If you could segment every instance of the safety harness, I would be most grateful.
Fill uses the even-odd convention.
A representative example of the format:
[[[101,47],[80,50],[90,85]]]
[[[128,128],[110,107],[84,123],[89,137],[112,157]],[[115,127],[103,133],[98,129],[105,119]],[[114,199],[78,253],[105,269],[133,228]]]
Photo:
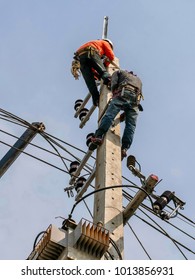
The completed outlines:
[[[75,79],[78,80],[80,75],[81,75],[80,66],[80,56],[84,54],[87,54],[87,57],[90,58],[96,53],[97,54],[99,54],[99,51],[91,46],[87,46],[89,47],[83,48],[74,53],[74,57],[73,58],[74,60],[72,62],[71,72]]]
[[[129,77],[124,77],[124,80],[118,84],[118,86],[114,89],[113,94],[113,98],[120,96],[125,99],[129,99],[127,95],[126,96],[125,91],[130,91],[135,93],[136,95],[136,102],[135,106],[137,106],[140,111],[143,111],[143,108],[141,104],[140,105],[141,99],[144,100],[144,96],[143,95],[140,87],[138,82],[138,86],[137,86],[133,83],[132,85],[130,81],[128,78]],[[117,73],[118,79],[121,72],[121,71],[120,69]]]

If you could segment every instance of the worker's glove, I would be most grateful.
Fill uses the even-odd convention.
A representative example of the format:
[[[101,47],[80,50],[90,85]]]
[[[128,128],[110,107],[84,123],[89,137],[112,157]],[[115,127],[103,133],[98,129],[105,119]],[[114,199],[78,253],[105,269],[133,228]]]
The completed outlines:
[[[143,108],[141,104],[138,104],[138,107],[139,111],[143,111]]]
[[[111,89],[111,81],[109,81],[107,85],[107,87],[110,91]]]
[[[81,75],[80,67],[80,63],[78,59],[77,61],[76,59],[72,61],[72,63],[71,72],[75,79],[78,80],[80,75]]]

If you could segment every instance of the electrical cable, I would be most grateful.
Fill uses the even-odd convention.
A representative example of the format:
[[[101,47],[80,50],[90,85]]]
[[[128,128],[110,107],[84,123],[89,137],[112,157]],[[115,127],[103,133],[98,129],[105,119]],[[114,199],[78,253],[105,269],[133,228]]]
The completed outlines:
[[[40,236],[41,235],[47,233],[47,231],[42,231],[36,236],[33,246],[33,250],[34,252],[37,242],[37,241]]]
[[[149,197],[152,207],[153,209],[153,203],[152,199],[151,199],[149,194],[143,189],[137,186],[121,185],[114,185],[116,186],[111,186],[99,189],[89,193],[77,201],[73,206],[71,211],[69,215],[71,217],[74,210],[77,205],[84,199],[98,192],[103,191],[110,189],[118,188],[129,187],[138,189],[142,191]]]
[[[135,216],[150,226],[154,229],[162,234],[167,237],[171,239],[164,231],[159,229],[151,224],[147,221],[140,217],[136,214],[134,214]],[[174,242],[178,244],[182,247],[187,250],[191,253],[195,254],[195,252],[191,250],[191,249],[187,247],[183,244],[176,240],[172,238],[174,241]]]
[[[66,164],[63,158],[56,147],[52,144],[50,140],[45,136],[44,137],[44,138],[53,148],[57,153],[61,159],[67,171],[69,172],[69,169]],[[42,135],[41,132],[40,134]]]
[[[19,149],[2,141],[0,141],[0,143],[4,144],[5,145],[15,149],[26,155],[27,155],[37,160],[50,166],[63,172],[69,174],[69,172],[65,171],[65,170],[54,165],[46,161],[36,157],[26,152],[22,151]]]
[[[5,113],[5,117],[7,114],[7,117],[12,119],[15,120],[16,120],[21,123],[28,126],[33,126],[31,124],[15,115],[7,111],[2,109],[1,107],[0,109],[0,113],[1,111],[4,115]]]
[[[110,257],[113,261],[114,259],[114,258],[111,253],[107,250],[106,252]],[[107,259],[108,261],[108,258]]]
[[[169,238],[175,245],[177,248],[181,253],[186,260],[187,260],[187,258],[183,252],[182,251],[177,244],[178,243],[184,247],[184,245],[180,243],[171,237],[161,226],[150,217],[142,210],[140,209],[141,212],[145,215],[157,225],[161,230],[161,232],[163,232],[165,236]],[[187,248],[186,246],[185,248]]]
[[[10,113],[0,108],[0,112],[6,113],[8,117],[18,121],[24,125],[24,124],[28,126],[30,128],[36,128],[33,125],[22,119],[13,114]],[[39,131],[40,134],[47,136],[47,138],[53,138],[58,140],[58,141],[62,142],[67,145],[83,153],[87,153],[82,150],[66,142],[43,131],[41,132]],[[61,145],[56,142],[54,143],[59,146],[68,153],[74,158],[80,161],[81,160],[76,157],[71,153],[65,149]],[[91,157],[95,159],[95,158],[91,156]],[[87,165],[86,165],[87,167],[89,166]],[[54,141],[53,139],[51,140]]]
[[[6,118],[0,117],[0,119],[14,124],[19,126],[27,128],[28,126],[17,122]],[[0,113],[0,115],[1,115],[1,114]]]
[[[61,145],[51,138],[49,136],[50,141],[51,141],[56,145],[66,152],[78,161],[81,162],[81,159],[77,157],[74,156],[74,155]],[[91,173],[92,169],[93,168],[88,167],[90,166],[86,164],[85,166],[90,170]],[[41,132],[41,134],[44,138],[43,134],[44,135],[46,134],[43,132]]]
[[[42,132],[45,134],[50,137],[55,139],[61,142],[66,145],[71,147],[78,151],[83,153],[86,154],[86,152],[81,149],[80,149],[73,145],[69,143],[64,141],[65,140],[62,140],[52,135],[45,132]],[[94,159],[96,158],[94,157],[93,157]]]
[[[92,219],[93,219],[93,216],[85,200],[83,201]]]
[[[118,255],[120,260],[123,260],[122,256],[118,247],[115,241],[110,237],[110,242],[116,251]]]
[[[8,116],[8,118],[11,118],[17,121],[22,123],[24,127],[25,126],[26,126],[34,128],[34,126],[25,121],[10,113],[5,111],[5,110],[0,109],[1,111],[5,113],[6,112]],[[194,222],[183,215],[179,213],[179,215],[180,215],[191,223],[195,224]],[[75,210],[74,209],[78,203],[82,200],[84,199],[79,200],[77,203],[76,202],[73,206],[72,212],[71,213]],[[44,162],[44,161],[37,158],[29,154],[22,151],[23,153],[33,157],[43,162]],[[126,185],[122,185],[120,186],[114,186],[105,188],[105,189],[117,187],[122,187]],[[165,230],[161,229],[163,230],[159,232],[163,233],[166,236],[168,237],[172,240],[172,239],[169,235],[167,236],[167,235],[166,231],[165,233],[161,232]],[[1,141],[0,142],[6,145],[11,146]],[[87,195],[88,196],[96,192],[95,190],[94,192]],[[150,197],[149,194],[148,196],[150,199],[150,201],[152,201]],[[54,167],[58,169],[59,169],[58,167],[54,166],[52,167]],[[99,189],[101,190],[97,190],[100,191],[104,189]],[[135,186],[131,186],[131,187],[135,187],[136,185]],[[53,137],[56,139],[58,138]],[[57,140],[61,141],[60,139]],[[47,162],[44,163],[48,164]],[[62,171],[66,172],[63,170],[62,170]],[[137,187],[137,188],[141,189],[138,187]],[[86,197],[87,196],[83,197],[86,198]],[[181,252],[182,254],[184,253],[182,252]],[[152,204],[153,206],[153,201]],[[157,225],[159,226],[158,223]],[[8,121],[10,121],[9,119]],[[185,255],[184,256],[185,258]]]
[[[45,139],[53,148],[57,153],[55,153],[49,150],[39,146],[30,142],[24,140],[24,139],[22,140],[32,146],[42,150],[56,156],[62,158],[60,159],[65,160],[71,162],[73,161],[69,159],[64,157],[61,155],[60,154],[56,148],[54,147],[52,143],[50,143],[48,139]],[[10,133],[0,129],[0,133],[1,132],[5,134],[10,136],[19,140],[21,138],[19,137],[18,137]],[[88,172],[88,173],[89,175],[89,171],[87,170],[88,169],[84,167],[83,169]],[[66,167],[68,170],[67,166]],[[22,150],[21,151],[22,153]]]
[[[146,254],[151,261],[152,259],[144,247],[142,243],[139,239],[132,227],[130,225],[128,221],[127,224],[131,230],[133,234],[139,243]]]

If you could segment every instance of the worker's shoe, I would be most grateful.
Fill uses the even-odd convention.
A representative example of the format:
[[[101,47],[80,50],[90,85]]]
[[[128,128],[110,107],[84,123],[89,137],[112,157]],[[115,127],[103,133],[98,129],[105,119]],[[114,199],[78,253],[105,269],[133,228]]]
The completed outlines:
[[[123,160],[126,156],[127,158],[127,149],[121,149],[121,160]]]
[[[94,136],[92,136],[91,139],[91,143],[89,145],[89,150],[94,150],[99,146],[101,145],[103,141],[103,137],[99,136],[98,137]]]
[[[111,77],[106,77],[105,79],[104,77],[103,84],[108,86],[110,89],[111,85]]]
[[[93,101],[93,105],[95,106],[99,106],[99,96],[95,96],[97,97],[92,97]]]
[[[111,81],[107,84],[107,87],[110,91],[111,89]]]

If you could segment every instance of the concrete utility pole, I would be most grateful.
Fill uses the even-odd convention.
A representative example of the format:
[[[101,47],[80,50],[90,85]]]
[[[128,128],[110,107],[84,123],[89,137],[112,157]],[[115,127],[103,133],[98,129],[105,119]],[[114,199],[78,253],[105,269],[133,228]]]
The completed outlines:
[[[104,138],[103,144],[99,147],[97,151],[96,168],[95,190],[104,189],[96,193],[95,192],[94,203],[94,224],[102,223],[105,228],[110,231],[110,237],[116,244],[122,256],[123,256],[124,246],[123,216],[122,211],[122,188],[114,188],[106,190],[106,187],[116,186],[122,184],[121,157],[120,132],[120,121],[116,126],[112,127],[106,134]],[[112,95],[110,91],[107,87],[103,85],[100,96],[99,115],[99,121],[100,121],[102,114],[110,99]],[[119,256],[115,249],[110,245],[109,251],[114,259],[119,259]],[[104,22],[103,39],[107,34],[108,17],[104,17]],[[108,71],[111,74],[118,69],[110,63]],[[114,63],[118,66],[119,62],[116,57]]]

